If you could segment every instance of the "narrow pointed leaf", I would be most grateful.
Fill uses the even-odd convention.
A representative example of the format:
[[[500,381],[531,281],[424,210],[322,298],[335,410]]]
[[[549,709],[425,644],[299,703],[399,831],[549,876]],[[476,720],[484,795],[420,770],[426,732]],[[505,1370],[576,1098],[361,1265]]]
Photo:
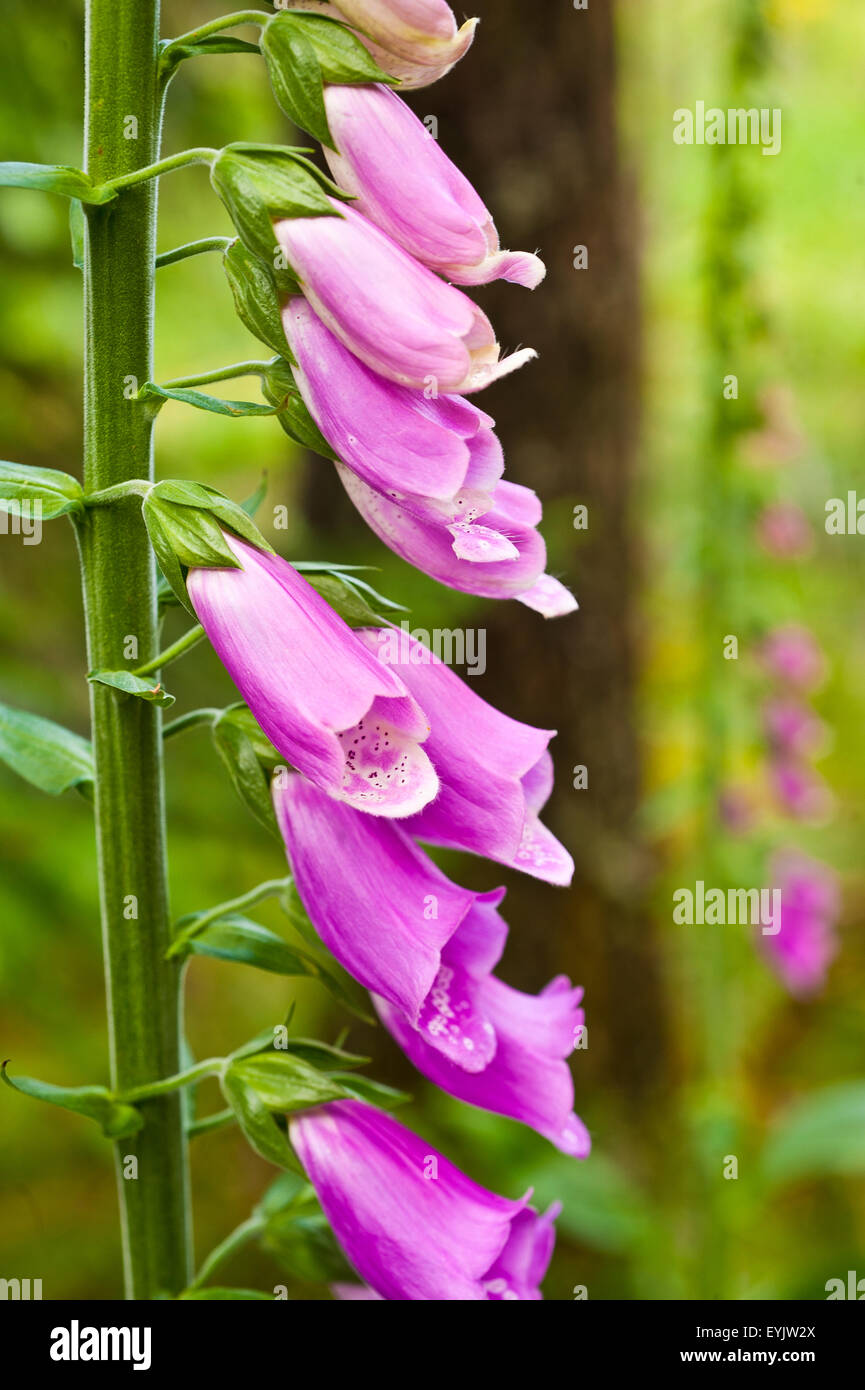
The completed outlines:
[[[115,1140],[126,1137],[138,1131],[144,1123],[143,1117],[133,1106],[117,1101],[105,1087],[95,1086],[72,1088],[58,1086],[25,1076],[9,1077],[5,1062],[0,1073],[5,1084],[20,1093],[95,1120],[107,1137]]]
[[[83,171],[72,166],[50,165],[21,162],[2,162],[0,166],[0,186],[15,187],[56,193],[69,198],[77,199],[84,203],[103,204],[114,199],[117,195],[115,190],[94,184],[90,176]]]
[[[57,795],[72,787],[79,787],[85,795],[91,795],[94,778],[93,758],[91,744],[80,736],[45,718],[0,703],[0,759],[31,784],[50,794]]]
[[[106,685],[160,706],[167,707],[175,704],[175,697],[167,692],[160,683],[154,684],[152,679],[148,679],[137,676],[131,672],[122,670],[113,671],[107,670],[97,670],[87,674],[89,681]]]

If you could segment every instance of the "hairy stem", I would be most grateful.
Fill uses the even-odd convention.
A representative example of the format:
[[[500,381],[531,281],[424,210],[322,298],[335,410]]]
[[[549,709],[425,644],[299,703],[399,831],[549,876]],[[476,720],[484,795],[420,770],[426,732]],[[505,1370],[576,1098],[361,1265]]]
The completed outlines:
[[[179,1072],[181,1027],[180,968],[164,958],[170,940],[160,709],[93,682],[90,691],[96,774],[95,806],[112,1089],[122,1094]],[[152,378],[153,293],[157,183],[152,180],[124,189],[112,203],[88,207],[85,264],[85,489],[104,493],[134,479],[153,479],[150,411],[134,398],[137,384]],[[158,158],[161,114],[157,83],[159,0],[120,5],[114,0],[88,0],[85,165],[96,182],[117,184]],[[179,1093],[144,1102],[144,1129],[116,1145],[126,1296],[140,1300],[184,1289],[190,1276],[190,1228],[187,1156]],[[127,664],[131,648],[145,663],[159,651],[155,564],[135,496],[88,510],[79,527],[89,667],[116,669]]]

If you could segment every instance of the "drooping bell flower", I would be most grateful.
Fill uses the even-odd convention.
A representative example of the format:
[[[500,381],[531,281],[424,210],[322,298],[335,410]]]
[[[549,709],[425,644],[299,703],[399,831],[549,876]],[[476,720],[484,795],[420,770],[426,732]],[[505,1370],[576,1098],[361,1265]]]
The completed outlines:
[[[286,335],[295,360],[294,376],[309,413],[334,452],[362,483],[411,510],[412,514],[453,524],[467,514],[489,509],[504,466],[503,454],[490,417],[469,402],[457,396],[430,397],[382,378],[344,347],[301,296],[287,303],[283,316]]]
[[[824,985],[828,969],[838,950],[835,926],[839,911],[839,888],[836,874],[828,866],[795,851],[784,851],[775,856],[770,869],[770,883],[781,892],[781,929],[774,935],[760,935],[759,942],[772,968],[793,996],[804,997],[817,993]]]
[[[531,1208],[524,1208],[513,1220],[509,1239],[502,1253],[483,1281],[488,1301],[542,1301],[540,1287],[550,1263],[555,1242],[555,1221],[562,1208],[560,1203],[554,1203],[541,1215]],[[364,1284],[337,1283],[330,1288],[336,1301],[382,1301],[381,1296]]]
[[[491,323],[482,310],[457,288],[446,284],[349,205],[332,200],[335,216],[296,217],[279,221],[274,226],[275,235],[310,304],[339,340],[366,364],[389,380],[433,394],[474,393],[536,356],[532,349],[522,349],[502,359]]]
[[[412,110],[390,89],[382,85],[351,86],[328,85],[324,90],[328,122],[339,152],[324,151],[335,181],[355,198],[353,206],[418,260],[448,280],[462,285],[477,285],[501,278],[534,289],[544,277],[545,265],[535,254],[501,251],[498,233],[490,214],[472,185],[451,161]]]
[[[549,617],[563,616],[578,607],[573,595],[555,577],[545,574],[546,547],[537,527],[542,515],[540,501],[531,489],[503,480],[496,484],[489,507],[470,505],[454,520],[430,514],[419,515],[416,508],[370,485],[342,464],[336,467],[348,495],[368,525],[389,548],[413,566],[447,587],[488,598],[517,600]]]
[[[583,990],[573,988],[566,977],[556,977],[537,997],[519,992],[492,975],[504,946],[504,924],[494,908],[467,917],[443,948],[439,973],[429,997],[434,1007],[415,1025],[391,1003],[374,996],[374,1003],[382,1022],[418,1070],[437,1086],[460,1100],[518,1120],[539,1132],[563,1152],[582,1158],[590,1152],[590,1138],[582,1121],[573,1113],[574,1085],[566,1059],[578,1043],[585,1016],[580,1006]],[[488,1023],[496,1047],[483,1067],[475,1064],[474,1049],[463,1047],[464,1020],[481,1017]]]
[[[437,1014],[433,994],[441,967],[442,950],[464,920],[494,912],[504,890],[479,895],[450,881],[418,846],[393,823],[357,815],[294,774],[274,779],[273,801],[298,893],[321,940],[356,980],[400,1010],[415,1025],[425,1030]],[[471,1052],[476,1065],[484,1065],[494,1046],[493,1030],[482,1011],[474,1008],[465,1018],[459,1045],[464,1053]]]
[[[538,818],[552,790],[553,768],[547,746],[554,733],[513,720],[487,703],[421,643],[402,630],[359,628],[357,635],[386,664],[391,665],[427,713],[432,728],[427,748],[441,782],[436,800],[405,822],[405,830],[422,841],[479,854],[553,884],[568,885],[575,869],[570,855]]]
[[[503,1198],[476,1184],[425,1141],[387,1115],[357,1100],[333,1102],[292,1116],[289,1122],[291,1140],[337,1239],[363,1283],[382,1299],[393,1301],[480,1301],[537,1298],[552,1246],[549,1230],[555,1211],[542,1218],[527,1207],[527,1197],[517,1202]]]
[[[437,777],[422,744],[428,735],[428,719],[394,672],[384,672],[350,628],[287,561],[254,547],[226,532],[225,539],[242,568],[192,568],[186,584],[195,611],[224,666],[268,738],[289,763],[330,796],[377,817],[402,817],[416,812],[437,793]]]
[[[359,36],[382,70],[400,79],[403,87],[420,87],[428,85],[446,74],[471,46],[478,19],[468,19],[458,30],[452,11],[444,0],[340,0],[339,4],[326,4],[319,0],[293,0],[293,8],[304,9],[326,14],[356,27]]]
[[[775,629],[767,635],[761,650],[762,659],[769,672],[778,680],[788,684],[801,691],[809,691],[820,685],[825,675],[825,659],[816,639],[808,629],[800,625],[791,624]]]
[[[813,534],[810,522],[801,508],[794,503],[778,502],[768,505],[759,518],[757,532],[761,546],[772,557],[781,560],[799,559],[808,555],[813,548]]]

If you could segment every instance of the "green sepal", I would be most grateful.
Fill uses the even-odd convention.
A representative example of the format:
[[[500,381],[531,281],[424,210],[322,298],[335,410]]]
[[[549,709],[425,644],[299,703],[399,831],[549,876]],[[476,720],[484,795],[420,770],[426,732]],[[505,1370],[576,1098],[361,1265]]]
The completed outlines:
[[[223,264],[238,317],[251,334],[284,357],[289,351],[281,320],[279,295],[275,278],[271,268],[251,252],[242,240],[236,239],[224,253]],[[300,293],[295,281],[293,289],[287,288],[287,293]]]
[[[0,759],[23,778],[41,790],[56,796],[73,786],[87,798],[91,800],[95,775],[92,748],[90,742],[53,721],[0,703]]]
[[[40,506],[39,514],[42,520],[49,520],[66,514],[84,512],[83,490],[80,482],[72,476],[61,471],[4,461],[0,461],[0,510],[11,511],[25,502],[38,502]]]
[[[152,680],[145,679],[125,670],[96,670],[88,673],[88,681],[106,685],[128,694],[163,707],[169,707],[175,703],[175,697],[167,692],[160,682],[154,685]]]
[[[280,107],[293,123],[332,149],[336,148],[328,123],[323,94],[324,78],[316,49],[300,23],[290,13],[274,17],[262,30],[260,43],[274,95]]]
[[[138,390],[138,400],[155,400],[159,402],[158,409],[168,400],[178,401],[205,411],[231,417],[260,416],[271,416],[278,413],[280,406],[275,404],[266,405],[254,402],[227,400],[215,397],[196,389],[175,387],[165,387],[153,382],[147,382]]]
[[[99,1124],[105,1137],[118,1140],[135,1133],[142,1128],[144,1120],[139,1111],[129,1104],[117,1101],[104,1086],[91,1086],[74,1088],[57,1086],[28,1077],[11,1078],[6,1070],[8,1063],[4,1062],[0,1071],[3,1081],[14,1090],[31,1097],[52,1104],[94,1120]]]
[[[235,1114],[239,1127],[250,1145],[259,1155],[277,1166],[303,1175],[303,1169],[293,1151],[286,1134],[257,1093],[235,1070],[233,1062],[226,1070],[221,1079],[221,1087],[226,1101]]]
[[[226,207],[239,234],[249,249],[269,267],[274,267],[281,254],[273,230],[273,220],[285,217],[337,216],[328,196],[345,199],[347,195],[300,153],[289,147],[236,142],[223,148],[211,164],[211,183]]]
[[[365,85],[375,83],[399,86],[400,80],[382,70],[360,40],[343,22],[323,14],[302,13],[276,15],[266,27],[262,38],[270,32],[274,34],[289,21],[301,30],[315,51],[325,83],[340,85]],[[261,50],[266,53],[264,42]]]
[[[338,461],[338,457],[332,450],[312,418],[297,386],[289,362],[283,357],[275,359],[270,365],[262,386],[264,396],[278,407],[278,421],[288,436],[306,448],[332,461]]]
[[[183,480],[165,480],[151,488],[144,499],[142,511],[149,536],[164,576],[181,603],[195,616],[186,588],[184,570],[193,567],[241,568],[226,541],[221,528],[227,528],[260,549],[270,552],[271,548],[243,508],[209,486]]]
[[[215,747],[226,767],[236,791],[243,802],[264,827],[278,838],[279,832],[271,799],[268,781],[259,758],[257,747],[242,717],[238,717],[236,707],[230,707],[212,725],[212,735]]]
[[[387,625],[388,619],[377,610],[381,608],[392,611],[408,612],[404,606],[380,594],[365,581],[358,578],[352,567],[304,562],[293,565],[349,626],[358,627]]]
[[[315,964],[301,952],[289,946],[275,933],[255,922],[238,914],[228,914],[208,924],[200,933],[190,937],[187,944],[188,952],[227,961],[246,964],[268,972],[290,976],[312,976],[318,973]],[[196,917],[204,914],[195,914],[178,923],[178,929],[194,929]]]
[[[280,1049],[231,1062],[227,1072],[236,1076],[257,1095],[266,1108],[281,1113],[288,1113],[348,1097],[348,1091],[329,1074],[311,1065],[302,1058]]]
[[[172,76],[176,68],[184,60],[200,56],[246,53],[260,54],[259,46],[226,33],[209,35],[184,43],[179,43],[175,40],[165,40],[160,44],[159,71],[164,81]]]
[[[21,162],[1,162],[0,167],[0,186],[15,187],[51,192],[89,204],[104,204],[114,199],[117,195],[116,191],[105,185],[96,185],[87,173],[72,166],[50,165]]]

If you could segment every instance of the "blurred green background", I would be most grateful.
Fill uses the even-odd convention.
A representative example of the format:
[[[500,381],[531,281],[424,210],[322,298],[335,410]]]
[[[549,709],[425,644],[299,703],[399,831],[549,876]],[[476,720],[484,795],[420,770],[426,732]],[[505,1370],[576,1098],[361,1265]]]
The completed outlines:
[[[286,556],[376,565],[375,587],[408,605],[417,626],[486,628],[489,670],[475,688],[511,714],[560,731],[549,822],[577,857],[577,881],[569,894],[453,855],[447,869],[472,887],[509,882],[507,980],[532,991],[561,969],[586,986],[589,1047],[574,1058],[578,1110],[595,1136],[593,1157],[579,1165],[516,1124],[462,1107],[424,1085],[380,1032],[352,1023],[347,1045],[375,1054],[377,1075],[414,1092],[405,1117],[477,1179],[513,1197],[533,1183],[538,1200],[565,1203],[545,1296],[565,1300],[582,1284],[591,1298],[821,1298],[827,1279],[865,1272],[865,1122],[863,872],[865,610],[861,537],[825,535],[824,502],[864,484],[865,149],[860,132],[865,13],[857,0],[630,0],[577,13],[570,4],[481,0],[479,38],[460,70],[411,99],[417,114],[440,116],[439,137],[494,209],[504,244],[540,248],[550,275],[534,297],[501,285],[478,292],[508,347],[532,342],[541,360],[483,398],[499,422],[512,477],[542,493],[551,569],[575,589],[583,610],[559,623],[450,592],[409,570],[364,529],[324,460],[302,458],[271,420],[227,420],[169,402],[156,426],[159,472],[206,481],[242,499],[267,469],[270,489],[259,520]],[[67,1085],[107,1080],[90,810],[81,798],[46,799],[1,767],[0,1048],[15,1070]],[[0,194],[0,418],[4,458],[79,472],[82,296],[62,200],[11,189]],[[44,1298],[114,1298],[121,1280],[110,1149],[91,1123],[5,1092],[0,1097],[0,1277],[42,1278]],[[760,884],[770,848],[792,843],[838,869],[844,886],[839,951],[823,991],[807,1002],[790,998],[742,929],[674,926],[670,893],[693,882]],[[0,536],[1,699],[87,731],[83,627],[71,530],[53,522],[38,547]],[[201,731],[168,746],[171,885],[176,916],[230,898],[285,871],[280,849],[243,810]],[[828,676],[814,703],[834,736],[820,767],[837,800],[820,825],[791,826],[765,796],[759,726],[761,633],[791,620],[812,628],[828,656]],[[0,90],[4,159],[80,163],[82,3],[56,0],[48,21],[23,0],[6,0]],[[333,1040],[346,1020],[318,987],[198,958],[188,971],[188,1032],[196,1056],[222,1054],[280,1019],[294,1002],[297,1031]],[[183,64],[169,91],[164,148],[292,139],[256,56],[204,58]],[[260,354],[234,315],[217,256],[204,256],[160,271],[157,306],[157,381]],[[274,1175],[231,1129],[193,1143],[196,1244],[199,1259],[247,1214]],[[700,101],[725,107],[732,95],[784,112],[782,153],[675,146],[671,113]],[[202,168],[162,180],[160,248],[231,229]],[[766,503],[796,503],[813,531],[808,555],[783,562],[759,547],[756,524]],[[177,711],[234,698],[214,655],[201,648],[170,670]],[[288,1280],[296,1297],[327,1298],[325,1283],[299,1286],[272,1255],[249,1248],[226,1271],[225,1282],[263,1288]],[[211,0],[166,0],[163,33],[179,33],[222,12]],[[735,835],[718,822],[718,797],[744,786],[754,819]],[[739,635],[739,662],[721,659],[723,634]],[[740,400],[722,402],[720,381],[738,375]],[[273,507],[288,505],[289,530],[273,531]],[[284,932],[278,907],[265,905],[259,919]],[[588,766],[589,789],[572,789],[574,765]],[[572,527],[576,504],[589,506],[588,531]],[[588,246],[588,270],[573,269],[574,246]],[[738,1179],[722,1177],[728,1155],[738,1158]],[[201,1108],[220,1104],[207,1085]]]

